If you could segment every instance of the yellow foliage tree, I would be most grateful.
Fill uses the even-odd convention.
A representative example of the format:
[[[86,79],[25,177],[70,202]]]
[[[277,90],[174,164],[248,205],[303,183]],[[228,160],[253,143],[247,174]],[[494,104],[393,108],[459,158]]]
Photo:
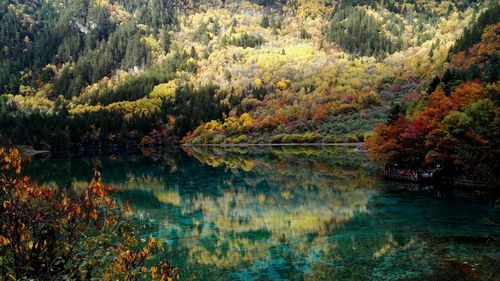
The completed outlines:
[[[277,83],[277,87],[281,90],[283,90],[287,89],[288,85],[288,83],[284,80],[283,79],[281,80]]]

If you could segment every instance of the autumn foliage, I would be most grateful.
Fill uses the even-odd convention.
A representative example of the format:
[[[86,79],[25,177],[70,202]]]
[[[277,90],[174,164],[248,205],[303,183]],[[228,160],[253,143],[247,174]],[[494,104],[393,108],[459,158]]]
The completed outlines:
[[[411,104],[409,110],[399,117],[393,118],[375,128],[373,136],[366,140],[366,146],[373,159],[393,168],[397,166],[401,168],[432,170],[436,176],[455,177],[485,181],[494,186],[500,186],[500,169],[497,161],[500,157],[500,86],[498,82],[498,56],[500,49],[499,38],[500,26],[493,15],[497,13],[498,6],[494,6],[466,31],[450,50],[449,57],[449,64],[442,75],[435,77],[428,90],[429,94],[424,93],[420,99]]]
[[[425,107],[412,115],[404,115],[392,123],[379,125],[374,131],[373,136],[367,139],[366,146],[373,159],[387,165],[397,164],[404,167],[416,169],[425,167],[432,168],[445,173],[471,173],[483,179],[495,180],[495,175],[498,175],[498,165],[495,161],[499,155],[499,145],[498,141],[500,124],[500,110],[498,102],[498,84],[492,84],[483,86],[479,81],[462,83],[450,96],[446,96],[441,88],[429,95]]]
[[[124,206],[110,196],[113,188],[101,183],[98,173],[85,190],[77,193],[69,190],[61,190],[38,184],[28,177],[22,175],[22,159],[17,149],[0,147],[0,203],[0,280],[17,280],[25,278],[32,280],[179,280],[179,270],[162,258],[165,254],[162,244],[151,237],[146,241],[139,240],[131,223],[126,220]]]
[[[475,65],[483,65],[498,56],[498,47],[500,43],[500,23],[496,23],[498,24],[488,26],[484,31],[481,37],[481,41],[470,48],[467,52],[463,51],[453,56],[452,65],[453,67],[461,69],[467,69]]]

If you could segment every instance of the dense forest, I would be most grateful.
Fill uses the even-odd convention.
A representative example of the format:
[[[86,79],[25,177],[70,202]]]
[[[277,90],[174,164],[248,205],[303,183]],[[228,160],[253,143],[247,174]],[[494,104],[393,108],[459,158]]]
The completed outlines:
[[[376,127],[373,136],[367,140],[367,146],[373,158],[387,165],[417,169],[426,169],[442,175],[454,175],[458,174],[470,179],[483,179],[495,184],[499,183],[500,168],[496,161],[500,156],[500,91],[498,83],[499,77],[498,70],[499,66],[500,24],[497,18],[500,10],[498,5],[480,15],[476,22],[469,27],[450,49],[448,57],[448,65],[444,73],[435,77],[426,92],[408,104],[406,110],[393,110],[387,122]]]
[[[449,133],[457,142],[468,142],[459,149],[476,149],[480,143],[494,150],[499,147],[494,141],[498,129],[493,121],[498,107],[498,4],[494,1],[323,1],[244,1],[88,0],[28,1],[10,0],[0,3],[0,133],[14,142],[56,152],[79,151],[115,151],[165,145],[171,143],[261,143],[362,142],[374,133],[369,145],[375,150],[385,142],[376,137],[389,129],[402,130],[421,119],[430,118],[425,113],[439,95],[450,104],[449,116],[443,116],[422,132],[429,143],[422,147],[408,149],[411,158],[399,157],[401,152],[383,154],[413,165],[426,163],[447,153],[434,147]],[[487,165],[487,159],[463,159],[456,150],[449,155],[454,163]],[[487,108],[492,116],[475,116],[474,110],[484,114]],[[452,126],[471,127],[470,131]]]
[[[326,38],[331,41],[338,43],[344,49],[354,54],[373,56],[380,57],[387,53],[393,53],[402,48],[401,35],[402,31],[397,21],[388,23],[388,29],[395,40],[393,41],[382,33],[382,23],[377,20],[364,9],[358,6],[348,6],[340,6],[334,10],[327,33]]]

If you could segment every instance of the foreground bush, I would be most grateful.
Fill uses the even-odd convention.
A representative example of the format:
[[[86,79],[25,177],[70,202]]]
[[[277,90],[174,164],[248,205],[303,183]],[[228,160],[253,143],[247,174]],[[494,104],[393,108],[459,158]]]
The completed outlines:
[[[0,280],[17,280],[21,279],[40,280],[178,280],[180,276],[177,268],[172,267],[168,261],[162,259],[165,253],[161,243],[150,237],[148,241],[141,241],[136,238],[133,227],[125,218],[126,208],[110,197],[111,187],[102,183],[98,171],[86,190],[78,193],[72,193],[37,184],[28,177],[20,175],[22,160],[17,149],[0,147]]]

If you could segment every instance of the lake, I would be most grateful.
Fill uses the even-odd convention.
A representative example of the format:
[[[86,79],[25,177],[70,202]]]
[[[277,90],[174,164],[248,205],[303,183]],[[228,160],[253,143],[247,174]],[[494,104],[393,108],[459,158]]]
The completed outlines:
[[[100,164],[105,182],[113,185],[116,191],[113,195],[122,200],[129,201],[134,209],[133,215],[140,223],[143,236],[153,235],[164,242],[169,250],[169,258],[181,271],[184,277],[195,276],[197,280],[500,280],[499,262],[500,210],[487,203],[461,197],[452,190],[444,191],[428,186],[380,180],[378,168],[350,147],[190,148],[174,149],[162,155],[153,157],[137,156],[86,158],[36,158],[27,167],[27,173],[38,180],[60,188],[83,189],[92,177],[94,167]]]

